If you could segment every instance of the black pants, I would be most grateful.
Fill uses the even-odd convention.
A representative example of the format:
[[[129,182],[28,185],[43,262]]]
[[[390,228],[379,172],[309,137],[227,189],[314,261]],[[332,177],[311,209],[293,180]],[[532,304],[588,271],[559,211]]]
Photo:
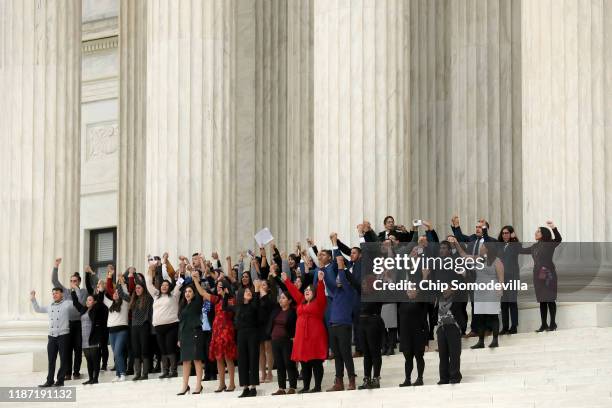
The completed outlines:
[[[518,326],[518,309],[517,302],[501,302],[502,327],[505,330],[512,329],[516,329]],[[509,324],[511,320],[511,325]]]
[[[380,377],[382,362],[381,346],[382,340],[381,334],[385,331],[384,323],[381,317],[377,315],[371,316],[360,316],[360,334],[361,346],[364,357],[363,363],[364,365],[364,377],[372,378],[372,368],[373,370],[373,377]]]
[[[360,309],[360,303],[357,303],[353,309],[352,322],[353,320],[353,342],[355,346],[355,351],[362,353],[361,344],[359,336],[359,327],[360,313],[359,315]]]
[[[437,332],[437,336],[439,355],[439,360],[440,382],[444,383],[453,382],[460,382],[462,377],[460,371],[461,339],[461,334],[460,329],[455,325],[451,324],[447,324],[438,327]]]
[[[435,326],[437,325],[438,313],[438,308],[437,304],[432,303],[428,303],[427,306],[428,319],[429,331],[428,336],[429,340],[433,340],[434,338]]]
[[[159,348],[161,355],[175,354],[176,352],[178,337],[178,327],[179,323],[178,322],[174,323],[155,326],[155,332],[156,336],[157,344]]]
[[[311,360],[306,362],[302,362],[303,379],[304,389],[310,389],[311,380],[314,373],[315,385],[315,389],[320,391],[323,376],[324,372],[323,365],[323,360]]]
[[[217,368],[216,361],[211,361],[208,356],[209,356],[209,347],[212,336],[212,331],[203,331],[203,332],[205,359],[203,362],[204,368],[204,380],[210,380],[215,379],[217,374]]]
[[[456,318],[458,324],[460,328],[461,334],[466,334],[467,328],[468,315],[467,310],[467,302],[453,302],[451,307],[451,311]]]
[[[351,341],[352,329],[350,325],[332,325],[329,329],[329,341],[333,354],[334,352],[335,370],[335,375],[339,378],[343,378],[344,367],[346,367],[348,377],[354,377],[355,373],[354,364],[352,356]]]
[[[238,361],[239,381],[239,385],[244,387],[258,385],[259,381],[258,371],[259,369],[259,335],[257,328],[244,328],[238,330],[237,337],[237,344],[239,363]]]
[[[422,378],[425,366],[424,356],[425,348],[428,342],[427,338],[428,334],[425,329],[414,329],[406,328],[401,335],[400,345],[400,349],[403,353],[405,360],[405,379],[410,381],[413,368],[413,360],[416,360],[417,366],[417,377]]]
[[[287,338],[284,339],[272,340],[272,351],[277,370],[277,377],[279,389],[285,389],[286,385],[287,375],[289,380],[289,387],[293,389],[297,389],[297,371],[295,362],[291,360],[292,344],[292,340]]]
[[[132,349],[133,357],[140,359],[149,358],[151,349],[149,344],[151,328],[149,322],[145,322],[145,324],[138,326],[132,325],[131,328],[130,338]]]
[[[82,341],[81,320],[69,321],[70,334],[69,332],[69,352],[67,356],[67,370],[66,374],[70,374],[70,370],[72,369],[73,374],[76,375],[80,374],[80,369],[82,361]],[[73,353],[74,355],[74,367],[73,364]]]
[[[87,362],[87,367],[89,379],[91,381],[97,382],[98,380],[100,368],[100,350],[99,346],[96,346],[83,349],[84,354]]]
[[[56,337],[48,336],[47,352],[48,356],[48,368],[47,383],[50,384],[54,383],[54,377],[57,357],[59,353],[60,365],[57,375],[57,382],[63,384],[66,374],[70,368],[68,364],[67,357],[70,351],[69,347],[70,337],[69,333]]]
[[[107,327],[103,329],[101,338],[100,339],[100,346],[99,344],[100,351],[101,367],[105,368],[106,369],[108,361],[109,355],[108,345],[109,339],[109,330]]]

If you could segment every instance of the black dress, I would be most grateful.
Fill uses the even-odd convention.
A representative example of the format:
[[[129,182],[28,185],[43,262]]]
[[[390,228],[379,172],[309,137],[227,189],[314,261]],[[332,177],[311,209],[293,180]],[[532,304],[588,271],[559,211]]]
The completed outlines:
[[[190,303],[186,303],[183,307],[180,313],[179,333],[181,361],[205,360],[206,356],[204,334],[201,327],[202,305],[202,297],[197,293]]]
[[[547,242],[539,241],[529,247],[520,249],[520,254],[531,254],[534,262],[533,275],[533,281],[537,302],[552,302],[556,301],[557,291],[557,275],[555,266],[553,262],[553,258],[556,247],[561,243],[562,239],[558,229],[553,228],[554,237],[553,241]]]
[[[411,352],[415,354],[423,353],[428,342],[429,330],[427,319],[427,303],[421,300],[417,300],[412,302],[401,302],[399,308],[399,328],[400,346],[399,348],[401,352]]]

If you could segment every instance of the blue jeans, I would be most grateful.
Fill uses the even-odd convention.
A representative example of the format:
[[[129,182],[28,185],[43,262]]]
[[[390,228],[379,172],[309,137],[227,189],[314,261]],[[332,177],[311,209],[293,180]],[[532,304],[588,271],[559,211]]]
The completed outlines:
[[[116,376],[125,375],[126,371],[125,362],[125,357],[128,335],[128,329],[126,329],[116,332],[111,332],[109,337],[114,356]]]

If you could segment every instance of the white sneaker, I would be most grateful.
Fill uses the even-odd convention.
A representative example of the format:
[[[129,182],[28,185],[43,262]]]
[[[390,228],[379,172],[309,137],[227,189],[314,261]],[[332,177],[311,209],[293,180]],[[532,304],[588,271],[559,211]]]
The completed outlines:
[[[120,378],[121,377],[117,376],[113,378],[112,381],[113,383],[116,382],[120,381]]]
[[[120,375],[118,378],[118,382],[122,382],[126,381],[125,375]]]

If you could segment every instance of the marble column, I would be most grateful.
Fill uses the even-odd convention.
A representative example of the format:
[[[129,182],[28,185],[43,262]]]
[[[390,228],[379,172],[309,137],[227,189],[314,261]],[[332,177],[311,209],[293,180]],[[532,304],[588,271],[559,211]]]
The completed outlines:
[[[255,83],[256,87],[255,114],[255,221],[256,228],[269,227],[275,237],[276,243],[281,247],[286,246],[288,197],[287,192],[289,158],[287,152],[287,29],[287,12],[290,2],[283,0],[256,0],[255,62]]]
[[[146,94],[147,67],[146,62],[147,42],[147,0],[122,0],[119,17],[120,33],[120,120],[119,210],[117,265],[121,271],[130,266],[142,266],[146,255],[145,245],[146,221],[145,213],[146,169]]]
[[[526,237],[531,238],[534,230],[548,219],[556,220],[565,241],[610,241],[612,237],[612,53],[610,45],[612,38],[612,2],[605,0],[564,0],[559,2],[545,1],[523,1],[521,29],[522,41],[522,128],[523,220]]]
[[[287,145],[286,182],[287,188],[287,249],[291,250],[296,241],[302,241],[313,234],[314,215],[313,210],[314,205],[313,150],[313,29],[313,0],[302,0],[287,2],[287,121],[286,125]]]
[[[3,148],[3,158],[0,162],[0,212],[5,233],[0,236],[0,257],[3,263],[0,293],[0,312],[3,322],[32,318],[28,292],[33,289],[38,293],[39,302],[46,303],[50,300],[51,274],[54,258],[61,256],[60,278],[67,286],[69,274],[81,269],[79,265],[80,134],[81,20],[81,0],[60,0],[38,1],[7,0],[0,2],[0,90],[0,110],[3,116],[0,122],[0,144]]]
[[[234,78],[235,74],[235,1],[215,0],[204,1],[194,0],[177,2],[166,0],[148,2],[147,19],[147,93],[146,116],[146,250],[153,254],[167,250],[174,256],[200,250],[208,254],[215,249],[225,255],[236,249],[236,166],[235,153],[238,147],[235,142]]]
[[[313,54],[314,83],[313,142],[313,188],[314,236],[324,247],[329,244],[329,231],[337,231],[341,238],[349,242],[356,242],[355,225],[365,218],[370,220],[376,229],[381,229],[383,218],[392,213],[398,221],[406,222],[410,221],[409,192],[410,167],[406,160],[410,141],[408,120],[409,92],[409,0],[354,0],[350,1],[330,0],[314,0],[313,20],[314,37]]]
[[[447,231],[451,214],[459,214],[467,230],[472,230],[476,220],[481,217],[487,218],[496,232],[504,223],[514,223],[520,231],[521,209],[520,56],[520,4],[516,2],[476,0],[454,2],[417,0],[411,2],[410,38],[411,72],[410,88],[412,189],[411,201],[414,217],[434,219],[438,230]]]

